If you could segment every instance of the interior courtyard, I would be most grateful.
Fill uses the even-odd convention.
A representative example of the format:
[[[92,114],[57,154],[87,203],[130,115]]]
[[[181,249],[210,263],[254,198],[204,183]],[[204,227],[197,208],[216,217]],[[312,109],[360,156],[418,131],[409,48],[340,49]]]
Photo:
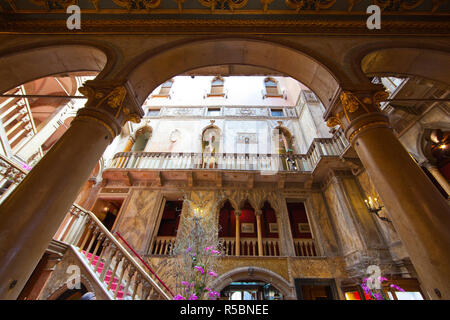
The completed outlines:
[[[85,293],[93,293],[97,300],[171,300],[176,299],[251,300],[450,300],[450,1],[350,1],[264,1],[131,1],[0,1],[0,300],[79,300]],[[374,4],[381,7],[381,29],[368,29],[366,7]],[[66,8],[71,4],[81,7],[81,29],[68,29]],[[190,293],[188,277],[201,278],[201,291]],[[367,278],[382,281],[375,296],[367,287]],[[70,270],[78,271],[79,286],[69,287]],[[186,260],[194,267],[186,271]]]

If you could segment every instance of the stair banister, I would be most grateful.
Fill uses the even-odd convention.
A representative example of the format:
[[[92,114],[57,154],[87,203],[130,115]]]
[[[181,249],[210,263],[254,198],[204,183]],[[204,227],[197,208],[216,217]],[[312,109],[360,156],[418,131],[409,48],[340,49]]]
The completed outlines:
[[[167,300],[171,300],[171,297],[165,292],[159,286],[147,273],[141,266],[131,255],[110,232],[103,224],[95,215],[95,214],[90,211],[84,209],[76,204],[72,205],[87,213],[89,216],[101,230],[109,239],[120,251],[134,266],[144,278],[154,286],[162,296],[164,296]]]
[[[125,244],[136,256],[146,267],[157,279],[172,296],[174,296],[173,292],[170,289],[157,275],[150,267],[141,257],[127,242],[120,234],[119,232],[116,232],[117,235]]]

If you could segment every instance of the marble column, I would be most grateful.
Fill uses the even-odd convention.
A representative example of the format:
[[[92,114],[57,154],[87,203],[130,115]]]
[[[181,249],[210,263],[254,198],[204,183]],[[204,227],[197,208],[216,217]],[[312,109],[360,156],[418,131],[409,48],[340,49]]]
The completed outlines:
[[[430,163],[426,163],[425,165],[426,169],[430,172],[439,184],[444,190],[447,194],[447,198],[449,198],[450,196],[450,185],[447,180],[442,174],[436,166]]]
[[[240,219],[241,211],[239,210],[235,210],[234,212],[236,220],[235,240],[235,255],[238,256],[240,255]]]
[[[256,221],[257,225],[257,234],[258,250],[258,254],[259,256],[263,256],[263,246],[262,239],[261,226],[261,222],[262,210],[258,209],[260,210],[255,210]]]
[[[450,226],[450,207],[430,180],[412,158],[397,138],[390,126],[388,118],[379,110],[379,103],[387,97],[387,93],[370,89],[357,91],[343,91],[341,95],[341,104],[334,107],[333,116],[328,119],[328,126],[341,125],[345,130],[347,138],[359,156],[383,202],[397,231],[409,254],[427,296],[432,299],[450,299],[450,235],[448,231]]]
[[[123,125],[130,120],[138,122],[143,113],[141,109],[132,98],[134,95],[126,83],[93,80],[88,82],[79,90],[88,97],[87,105],[78,111],[77,115],[66,132],[30,172],[23,181],[0,206],[0,299],[16,299],[24,285],[36,266],[83,185],[88,178],[107,146],[120,131]]]

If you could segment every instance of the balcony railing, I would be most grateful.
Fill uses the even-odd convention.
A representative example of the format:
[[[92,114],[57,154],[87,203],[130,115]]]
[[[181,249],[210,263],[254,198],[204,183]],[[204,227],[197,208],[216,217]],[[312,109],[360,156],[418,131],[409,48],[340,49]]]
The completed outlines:
[[[165,236],[158,236],[153,243],[153,246],[150,252],[151,252],[152,255],[172,255],[175,244],[175,237]]]
[[[150,255],[172,255],[176,237],[164,236],[159,236],[154,240]],[[296,256],[303,257],[313,257],[318,256],[313,239],[295,239],[294,244]],[[240,238],[240,256],[259,256],[257,238]],[[267,257],[276,256],[281,256],[280,242],[278,238],[263,238],[263,256]],[[219,239],[222,244],[222,253],[226,256],[235,256],[236,252],[235,237],[223,237]]]
[[[258,249],[258,242],[257,238],[240,238],[240,256],[259,256]],[[269,257],[272,256],[281,256],[280,247],[280,243],[278,238],[263,238],[262,241],[263,252],[263,256]],[[229,237],[220,238],[223,245],[223,249],[222,250],[225,256],[234,256],[236,248],[235,242],[235,238]]]
[[[294,239],[294,245],[296,256],[303,257],[311,257],[318,256],[313,239]]]
[[[170,299],[170,293],[166,292],[142,267],[120,243],[105,227],[92,212],[85,210],[77,205],[73,205],[69,213],[54,238],[59,241],[72,245],[82,254],[104,288],[113,299],[128,297],[134,300]]]
[[[326,138],[314,139],[306,154],[278,155],[280,154],[248,154],[226,153],[181,153],[159,152],[117,152],[106,168],[127,169],[181,170],[205,169],[214,170],[227,170],[258,171],[270,173],[279,172],[312,172],[322,157],[331,156],[340,156],[349,144],[340,129],[332,138]]]

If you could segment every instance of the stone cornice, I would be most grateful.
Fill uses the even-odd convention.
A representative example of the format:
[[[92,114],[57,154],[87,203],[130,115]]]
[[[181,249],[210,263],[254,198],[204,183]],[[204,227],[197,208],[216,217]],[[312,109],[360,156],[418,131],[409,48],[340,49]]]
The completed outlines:
[[[222,18],[166,19],[120,19],[108,20],[104,19],[92,20],[86,18],[82,20],[81,30],[67,30],[65,19],[45,20],[28,18],[23,15],[12,14],[7,20],[0,22],[0,33],[67,34],[125,34],[129,33],[138,34],[213,34],[217,33],[236,34],[302,34],[319,35],[335,34],[390,35],[420,34],[442,36],[450,33],[450,20],[444,17],[422,20],[406,20],[392,21],[384,19],[380,30],[368,30],[366,26],[366,17],[362,16],[353,20],[342,20],[329,18],[325,20],[302,18],[304,19],[271,19],[267,18],[261,19]],[[18,16],[14,20],[13,16]]]

